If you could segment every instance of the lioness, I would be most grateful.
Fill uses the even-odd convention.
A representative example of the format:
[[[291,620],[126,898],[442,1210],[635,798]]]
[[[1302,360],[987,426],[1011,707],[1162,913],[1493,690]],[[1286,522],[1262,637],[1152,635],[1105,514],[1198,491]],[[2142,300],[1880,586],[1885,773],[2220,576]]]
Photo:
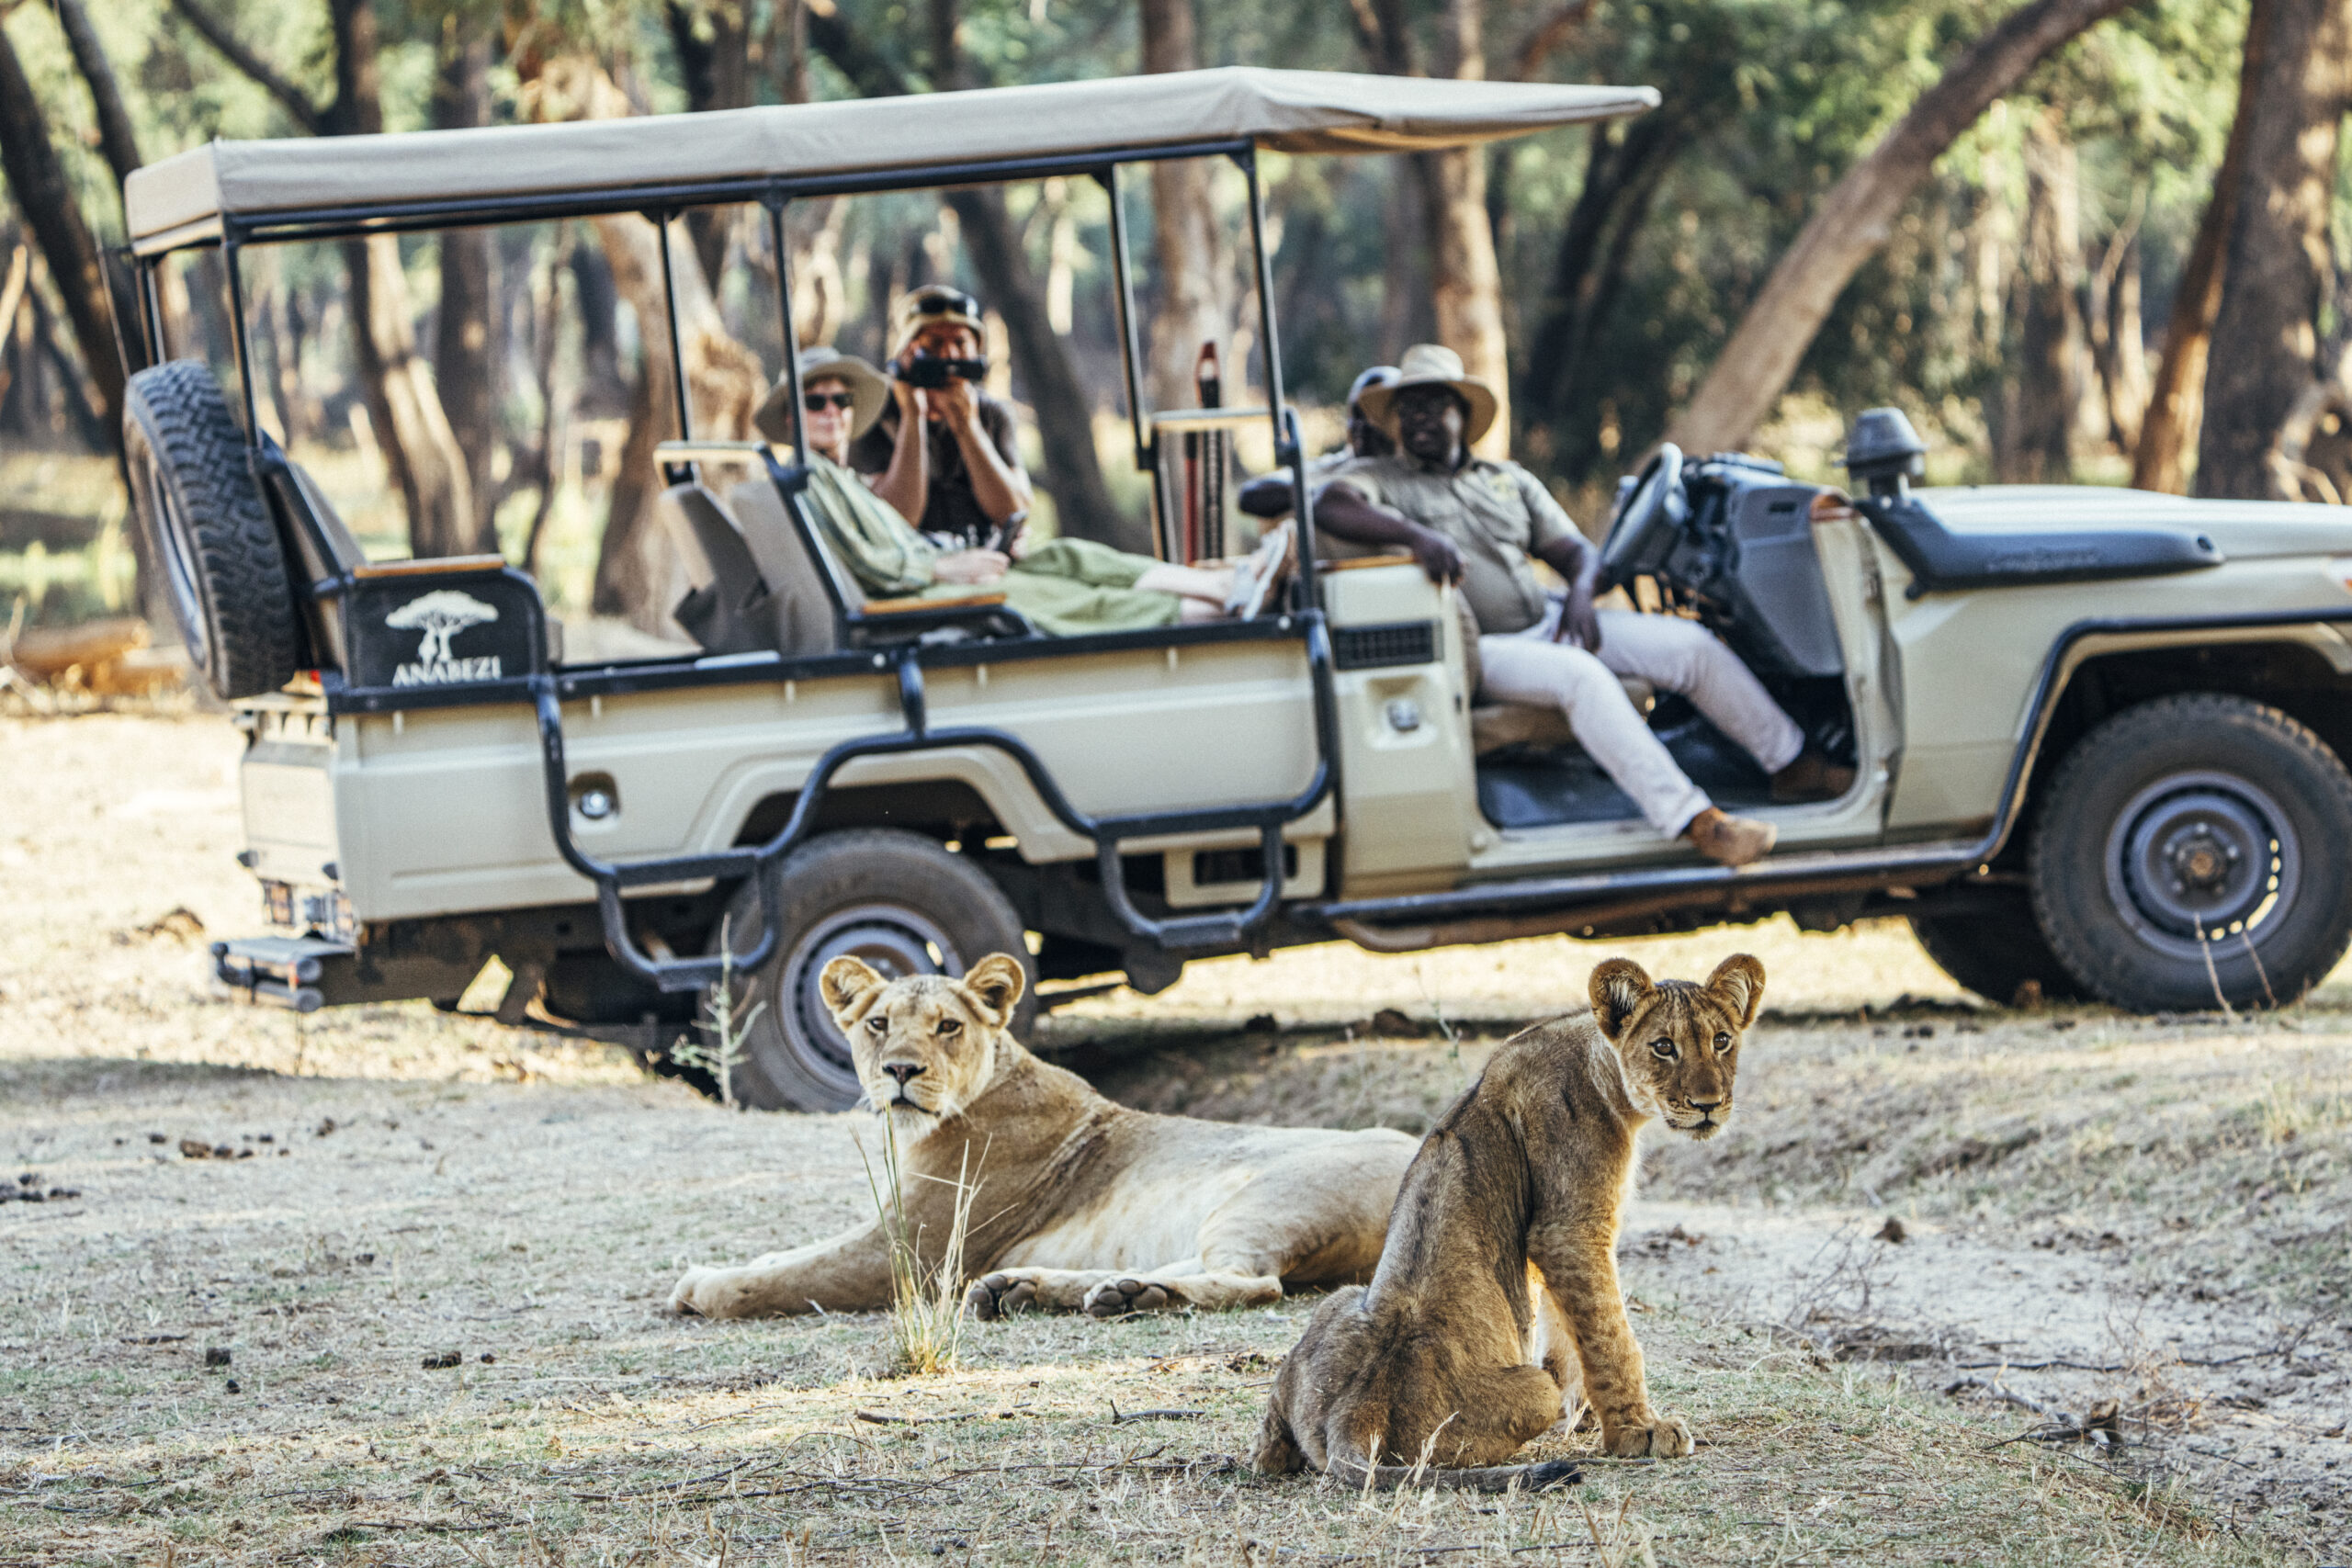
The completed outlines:
[[[1279,1474],[1310,1464],[1351,1483],[1399,1483],[1423,1456],[1456,1470],[1430,1478],[1450,1485],[1539,1484],[1565,1477],[1566,1465],[1492,1468],[1563,1416],[1565,1390],[1578,1371],[1610,1456],[1684,1456],[1692,1450],[1689,1427],[1649,1406],[1642,1353],[1626,1320],[1613,1256],[1640,1130],[1654,1118],[1696,1138],[1711,1137],[1729,1118],[1741,1033],[1755,1017],[1766,979],[1760,963],[1743,953],[1723,961],[1704,987],[1670,979],[1655,984],[1630,960],[1604,962],[1589,978],[1592,1010],[1531,1028],[1507,1043],[1430,1134],[1407,1175],[1377,1269],[1368,1288],[1340,1290],[1321,1303],[1279,1373],[1254,1460],[1261,1472]]]
[[[1286,1289],[1364,1280],[1378,1259],[1389,1211],[1416,1145],[1405,1134],[1246,1127],[1134,1111],[1103,1098],[1076,1075],[1037,1060],[1006,1032],[1026,979],[1016,959],[994,953],[960,979],[924,976],[888,981],[855,957],[834,958],[819,976],[822,997],[854,1049],[854,1066],[871,1104],[889,1118],[902,1143],[902,1193],[925,1268],[934,1267],[951,1232],[959,1169],[978,1179],[965,1250],[969,1304],[982,1319],[1030,1305],[1109,1316],[1133,1310],[1239,1307],[1277,1302]],[[878,1221],[735,1268],[692,1268],[677,1283],[670,1305],[714,1318],[888,1306],[893,1292],[890,1258]]]

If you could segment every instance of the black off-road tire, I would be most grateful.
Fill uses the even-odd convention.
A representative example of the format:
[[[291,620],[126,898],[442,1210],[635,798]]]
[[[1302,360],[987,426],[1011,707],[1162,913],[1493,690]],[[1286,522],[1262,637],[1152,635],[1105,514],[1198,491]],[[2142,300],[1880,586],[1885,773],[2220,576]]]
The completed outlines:
[[[775,953],[757,972],[739,977],[735,988],[737,1016],[760,1007],[742,1042],[747,1059],[733,1070],[736,1097],[761,1109],[831,1112],[852,1109],[862,1098],[847,1043],[833,1025],[818,991],[819,974],[834,955],[857,955],[891,978],[912,972],[962,974],[992,952],[1019,958],[1030,977],[1012,1028],[1023,1036],[1035,1013],[1035,972],[1020,918],[1000,888],[971,862],[919,834],[893,829],[854,829],[825,834],[791,853],[781,868],[784,920]],[[746,953],[756,944],[761,916],[756,888],[747,883],[729,906],[727,945]]]
[[[2016,1004],[2021,986],[2034,981],[2043,1000],[2079,1001],[2086,994],[2042,936],[2025,890],[2003,890],[1990,898],[2000,907],[1957,914],[1908,917],[1908,923],[1929,959],[1957,984],[2003,1008]]]
[[[133,375],[125,390],[124,441],[134,504],[153,543],[154,558],[185,638],[192,666],[220,699],[228,700],[277,691],[295,674],[302,638],[284,552],[264,497],[248,464],[243,434],[217,380],[203,362],[179,359]]]
[[[2053,951],[2089,993],[2130,1011],[2193,1010],[2289,1004],[2319,981],[2343,958],[2352,936],[2352,776],[2318,735],[2278,710],[2241,696],[2201,694],[2161,698],[2109,718],[2080,739],[2052,778],[2028,850],[2034,913]]]

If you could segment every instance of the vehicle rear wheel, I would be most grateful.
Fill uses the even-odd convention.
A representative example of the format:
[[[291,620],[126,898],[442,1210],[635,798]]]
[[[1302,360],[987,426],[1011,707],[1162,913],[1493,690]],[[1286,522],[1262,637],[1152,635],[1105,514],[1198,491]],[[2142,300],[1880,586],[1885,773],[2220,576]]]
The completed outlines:
[[[2054,774],[2028,854],[2034,911],[2053,950],[2087,990],[2116,1006],[2144,1011],[2278,1005],[2293,1000],[2328,974],[2352,940],[2352,773],[2315,734],[2280,711],[2241,697],[2200,694],[2163,698],[2125,710],[2085,735]]]
[[[2023,889],[1985,890],[1990,907],[1964,913],[1909,917],[1909,924],[1928,957],[1956,983],[1999,1006],[2016,1006],[2021,987],[2033,981],[2044,1000],[2081,1000],[2085,993],[2043,937]]]
[[[1023,1035],[1035,1017],[1035,969],[1019,917],[1000,889],[972,863],[919,834],[891,829],[857,829],[827,834],[794,852],[782,865],[783,928],[775,953],[757,972],[738,981],[738,1016],[755,1004],[760,1008],[742,1042],[746,1058],[733,1075],[738,1098],[759,1108],[838,1112],[856,1105],[862,1095],[848,1043],[823,1004],[817,981],[834,957],[855,955],[889,978],[922,973],[959,976],[992,952],[1011,953],[1027,967],[1031,978],[1012,1027]],[[728,942],[733,952],[748,952],[756,944],[761,916],[756,888],[747,885],[729,906]]]
[[[220,699],[229,700],[277,691],[295,674],[301,640],[290,581],[277,529],[247,460],[243,433],[210,368],[198,360],[178,360],[140,371],[126,385],[125,454],[136,506],[150,536],[193,667]]]

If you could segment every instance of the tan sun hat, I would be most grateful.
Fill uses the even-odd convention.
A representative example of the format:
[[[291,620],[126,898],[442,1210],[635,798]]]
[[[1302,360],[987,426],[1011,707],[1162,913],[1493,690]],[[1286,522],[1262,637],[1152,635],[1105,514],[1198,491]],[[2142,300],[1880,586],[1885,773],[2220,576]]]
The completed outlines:
[[[801,384],[805,389],[821,379],[844,382],[854,397],[851,439],[860,437],[878,420],[890,399],[889,384],[877,369],[861,358],[820,344],[802,349],[800,356]],[[771,442],[789,443],[793,433],[789,383],[778,382],[753,414],[753,425]]]
[[[1401,358],[1398,378],[1388,384],[1367,387],[1359,394],[1358,404],[1366,417],[1394,438],[1396,433],[1394,406],[1396,396],[1408,389],[1423,386],[1444,386],[1457,393],[1468,403],[1469,412],[1463,437],[1465,447],[1475,444],[1494,423],[1498,409],[1497,395],[1486,381],[1468,376],[1459,354],[1442,345],[1424,344],[1408,347]]]

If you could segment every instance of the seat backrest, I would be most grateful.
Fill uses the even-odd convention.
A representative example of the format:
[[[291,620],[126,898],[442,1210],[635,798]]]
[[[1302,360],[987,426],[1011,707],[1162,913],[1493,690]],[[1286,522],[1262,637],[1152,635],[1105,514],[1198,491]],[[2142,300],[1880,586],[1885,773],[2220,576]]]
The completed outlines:
[[[744,652],[777,648],[779,638],[775,610],[766,581],[739,526],[717,496],[697,482],[672,486],[662,494],[660,511],[673,548],[685,562],[694,588],[673,614],[705,649],[712,652]]]
[[[742,537],[777,604],[777,623],[784,640],[779,650],[788,656],[831,652],[838,647],[838,631],[832,603],[825,589],[820,566],[811,557],[798,529],[793,525],[774,481],[763,476],[743,480],[729,491],[729,500],[742,530]],[[864,603],[854,580],[840,574],[854,611]]]

